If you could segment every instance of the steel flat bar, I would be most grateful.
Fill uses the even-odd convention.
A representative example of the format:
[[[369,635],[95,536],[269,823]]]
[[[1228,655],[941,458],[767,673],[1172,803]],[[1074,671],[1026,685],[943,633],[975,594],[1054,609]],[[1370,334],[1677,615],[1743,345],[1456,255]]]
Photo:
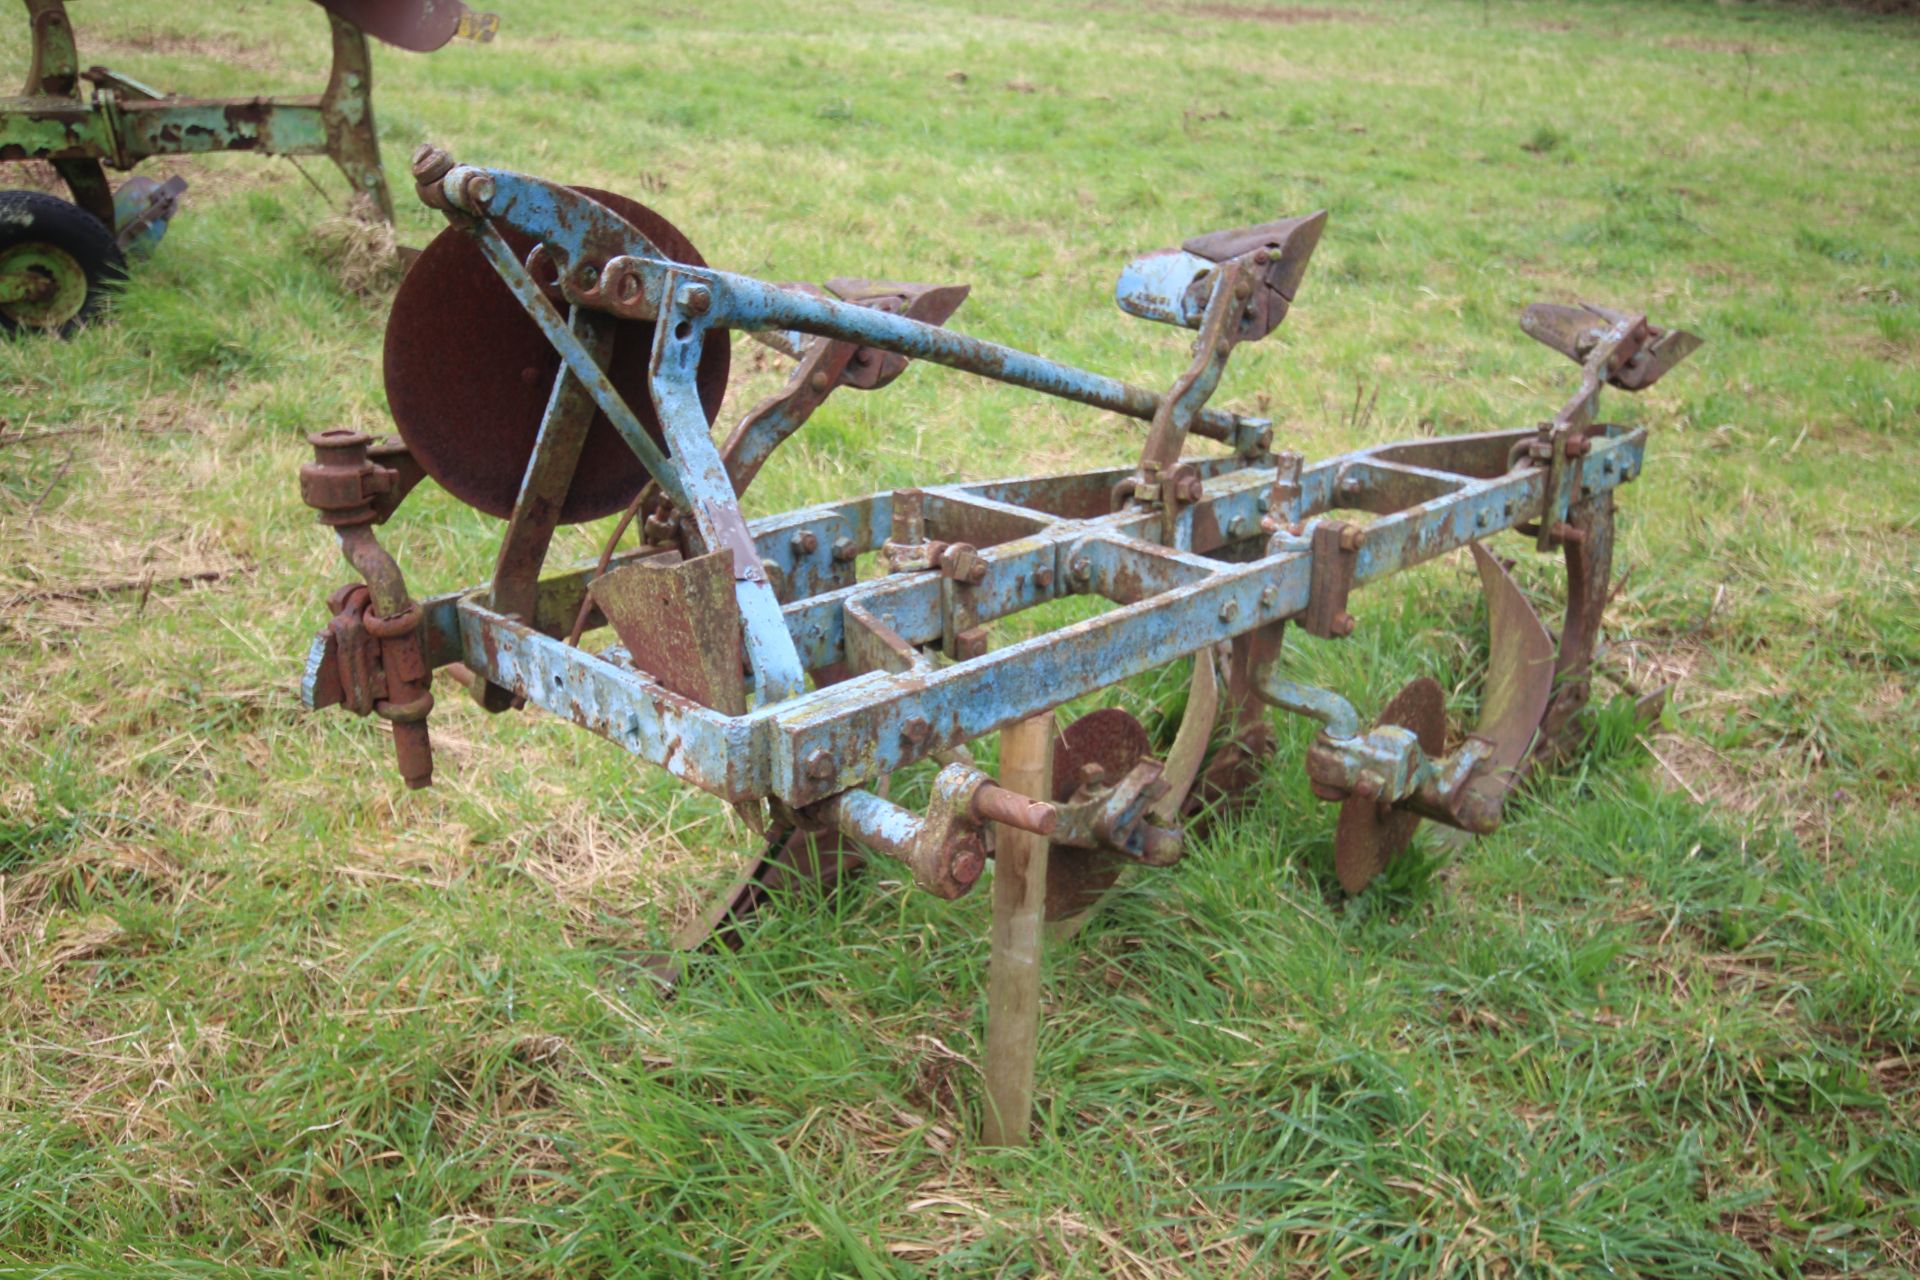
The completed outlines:
[[[756,754],[746,748],[753,728],[745,719],[725,717],[671,693],[630,668],[621,667],[535,631],[469,597],[457,604],[459,658],[475,671],[539,707],[610,740],[634,754],[707,791],[735,799],[751,782],[741,769]]]
[[[496,271],[540,328],[574,377],[579,380],[661,488],[682,507],[689,503],[679,476],[594,359],[592,354],[573,334],[561,316],[499,234],[489,223],[482,221],[475,224],[473,234]]]
[[[556,377],[514,508],[497,557],[492,589],[492,604],[500,612],[530,620],[535,612],[539,576],[596,410],[588,389],[564,367]],[[574,306],[569,319],[570,328],[596,362],[603,366],[612,347],[614,321],[598,313]]]
[[[151,156],[245,150],[276,154],[326,154],[329,149],[327,124],[319,95],[269,99],[199,100],[173,98],[154,101],[122,101],[115,105],[117,140],[126,163]]]
[[[726,550],[731,554],[734,595],[757,693],[763,702],[781,702],[804,689],[805,672],[782,616],[781,607],[738,506],[731,479],[711,435],[698,390],[697,371],[707,331],[701,321],[672,309],[656,324],[649,387],[659,419],[672,451],[674,472],[708,551]]]

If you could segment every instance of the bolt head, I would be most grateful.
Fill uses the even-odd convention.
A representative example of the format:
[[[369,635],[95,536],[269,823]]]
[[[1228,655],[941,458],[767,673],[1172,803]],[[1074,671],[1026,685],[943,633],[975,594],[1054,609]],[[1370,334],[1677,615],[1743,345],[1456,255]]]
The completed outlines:
[[[705,315],[711,306],[712,298],[710,290],[704,285],[695,284],[687,287],[681,295],[681,304],[685,310],[694,315]]]
[[[1085,580],[1090,578],[1092,566],[1089,559],[1083,556],[1074,558],[1070,563],[1069,568],[1072,575],[1076,580]]]
[[[975,836],[959,843],[955,849],[949,867],[949,874],[953,882],[962,886],[970,886],[978,881],[984,870],[985,862],[985,850],[979,838]]]
[[[1357,625],[1357,621],[1350,613],[1342,612],[1333,617],[1331,628],[1333,634],[1340,637],[1346,637],[1353,633]]]
[[[476,212],[485,212],[495,192],[495,184],[491,176],[481,173],[472,175],[465,183],[463,189],[464,202]]]
[[[449,154],[442,148],[423,142],[414,150],[411,161],[411,172],[418,182],[427,183],[439,180],[451,169],[453,163]]]
[[[1270,610],[1278,604],[1279,594],[1277,587],[1268,584],[1260,593],[1259,602],[1263,610]]]
[[[1361,548],[1365,540],[1365,531],[1361,526],[1350,525],[1342,530],[1340,537],[1340,545],[1343,550],[1356,551]]]
[[[790,540],[790,548],[797,557],[811,554],[818,548],[818,536],[810,530],[804,530],[794,534]]]
[[[916,745],[927,740],[931,732],[930,722],[924,717],[914,716],[903,722],[900,732],[903,739],[908,743]]]
[[[857,547],[853,540],[849,538],[840,538],[834,543],[832,550],[833,559],[837,562],[846,563],[855,560],[858,554]]]
[[[1221,605],[1219,612],[1219,620],[1224,623],[1229,623],[1238,617],[1240,610],[1238,602],[1233,600],[1228,600]]]
[[[837,771],[836,763],[831,753],[822,747],[810,754],[806,762],[806,771],[808,776],[817,781],[823,781],[833,778]]]
[[[1033,580],[1035,587],[1043,589],[1048,588],[1052,585],[1054,574],[1050,568],[1043,567],[1034,571]]]

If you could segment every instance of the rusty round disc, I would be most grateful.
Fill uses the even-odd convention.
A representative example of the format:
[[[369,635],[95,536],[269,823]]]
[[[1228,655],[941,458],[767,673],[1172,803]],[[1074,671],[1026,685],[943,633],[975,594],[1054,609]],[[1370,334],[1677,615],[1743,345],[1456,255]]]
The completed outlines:
[[[1123,708],[1103,708],[1078,718],[1056,738],[1053,757],[1053,798],[1057,804],[1067,802],[1080,785],[1084,767],[1098,764],[1107,783],[1119,782],[1148,752],[1151,743],[1143,725]],[[1090,909],[1117,880],[1128,860],[1101,851],[1053,843],[1049,849],[1045,919],[1052,922],[1078,915]]]
[[[1348,893],[1357,894],[1395,858],[1406,850],[1421,819],[1418,814],[1353,796],[1343,802],[1335,836],[1335,866],[1337,878]],[[1375,726],[1393,724],[1413,731],[1422,750],[1432,759],[1444,750],[1446,733],[1445,700],[1441,686],[1430,677],[1417,677],[1402,688],[1380,713]]]
[[[411,266],[395,298],[386,332],[383,369],[389,406],[402,437],[425,471],[456,497],[489,515],[509,518],[562,360],[466,232],[450,226],[434,238]],[[605,414],[596,412],[561,513],[562,524],[591,520],[624,509],[649,477]],[[651,437],[664,441],[647,383],[654,328],[651,321],[618,320],[606,368],[611,381]],[[657,213],[626,197],[587,187],[573,187],[630,222],[670,260],[705,266],[699,253],[680,231]],[[705,344],[696,381],[709,422],[717,415],[727,383],[731,349],[725,333],[716,331]],[[506,230],[503,238],[523,263],[534,242]]]

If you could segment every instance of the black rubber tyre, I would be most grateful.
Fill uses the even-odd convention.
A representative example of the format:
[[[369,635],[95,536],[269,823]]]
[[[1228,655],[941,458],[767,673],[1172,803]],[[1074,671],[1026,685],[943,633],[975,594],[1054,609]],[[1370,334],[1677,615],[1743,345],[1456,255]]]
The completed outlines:
[[[23,190],[0,191],[0,277],[26,275],[46,281],[46,297],[0,301],[0,334],[45,332],[67,337],[96,315],[125,280],[125,261],[110,229],[76,205],[46,193]]]

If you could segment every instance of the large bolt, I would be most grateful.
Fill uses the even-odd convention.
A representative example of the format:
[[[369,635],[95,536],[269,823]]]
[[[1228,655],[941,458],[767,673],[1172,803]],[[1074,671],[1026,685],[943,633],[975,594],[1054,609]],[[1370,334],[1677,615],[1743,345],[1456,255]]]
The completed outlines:
[[[1041,589],[1051,588],[1054,576],[1052,568],[1042,567],[1035,570],[1032,580],[1035,587]]]
[[[1085,556],[1074,557],[1069,566],[1070,575],[1077,581],[1084,583],[1090,580],[1092,571],[1091,561]]]
[[[926,741],[931,733],[931,724],[927,718],[915,715],[901,724],[900,732],[902,739],[913,746],[917,746]]]
[[[807,776],[817,781],[827,781],[836,776],[837,768],[833,755],[825,749],[817,749],[808,756],[806,763]]]
[[[977,549],[970,544],[954,543],[946,547],[939,557],[940,568],[944,574],[957,582],[970,585],[977,585],[984,580],[987,573],[987,564],[979,555]]]
[[[414,150],[411,162],[411,171],[417,183],[424,184],[439,181],[453,166],[453,159],[447,151],[430,143],[423,143]]]
[[[970,806],[972,814],[979,819],[992,821],[1037,835],[1048,836],[1057,824],[1058,812],[1052,804],[1034,800],[988,781],[973,792]]]
[[[485,212],[495,192],[495,183],[491,176],[484,173],[472,172],[462,184],[459,203],[476,213]]]
[[[1230,599],[1220,605],[1218,616],[1222,623],[1232,623],[1239,615],[1240,607],[1237,601]]]
[[[853,562],[857,557],[858,548],[852,539],[843,537],[835,541],[832,548],[832,556],[835,561],[841,563]]]
[[[1335,615],[1331,622],[1331,631],[1334,636],[1343,638],[1352,635],[1358,623],[1352,614],[1343,611]]]
[[[983,843],[977,834],[969,834],[956,840],[951,849],[947,875],[962,891],[977,882],[984,870],[986,857]]]
[[[1364,543],[1366,534],[1363,527],[1356,525],[1347,525],[1340,534],[1340,545],[1343,550],[1350,551],[1358,551]]]
[[[698,316],[706,314],[711,307],[712,297],[710,290],[704,285],[695,284],[686,288],[681,295],[681,306],[690,314]]]
[[[789,545],[792,552],[796,557],[809,555],[816,551],[818,546],[818,537],[812,530],[802,530],[792,535]]]

